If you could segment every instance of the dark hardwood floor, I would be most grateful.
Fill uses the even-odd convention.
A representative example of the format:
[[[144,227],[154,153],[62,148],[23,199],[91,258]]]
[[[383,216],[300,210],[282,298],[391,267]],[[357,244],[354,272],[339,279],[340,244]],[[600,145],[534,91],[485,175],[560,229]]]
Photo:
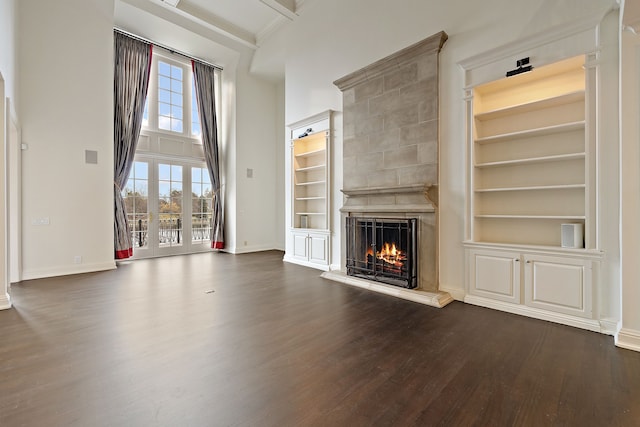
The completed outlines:
[[[432,426],[640,426],[640,353],[615,348],[612,337],[454,302],[441,310],[320,279],[318,271],[282,262],[282,253],[274,251],[243,255],[212,253],[124,263],[116,271],[22,282],[11,289],[16,309],[0,312],[0,426]]]

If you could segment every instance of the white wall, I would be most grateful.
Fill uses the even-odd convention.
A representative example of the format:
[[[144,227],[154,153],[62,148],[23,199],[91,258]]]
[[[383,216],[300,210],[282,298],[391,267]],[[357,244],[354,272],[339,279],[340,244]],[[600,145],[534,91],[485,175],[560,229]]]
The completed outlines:
[[[7,117],[12,116],[11,112],[4,111],[7,106],[11,109],[17,100],[16,62],[16,4],[16,0],[0,0],[0,148],[7,147],[11,127],[9,122],[6,122]],[[8,151],[3,148],[0,152],[1,165],[0,170],[0,206],[4,205],[6,208],[0,209],[0,231],[1,237],[0,242],[6,242],[0,249],[0,309],[5,309],[11,307],[11,302],[9,292],[9,242],[7,242],[8,235],[6,234],[10,207],[8,203],[9,197],[6,181],[10,169],[9,160],[6,156]]]
[[[23,279],[113,268],[113,110],[113,0],[69,0],[62,2],[26,0],[19,3],[18,9],[19,115],[21,120],[23,142],[29,145],[23,153]],[[98,151],[98,165],[84,163],[85,149]],[[49,218],[49,225],[32,225],[35,220]],[[76,255],[81,257],[81,263],[74,263]]]
[[[15,105],[17,90],[17,61],[16,57],[17,53],[16,44],[16,16],[17,0],[0,0],[0,72],[5,82],[5,96],[11,99]]]
[[[285,193],[285,174],[286,168],[285,163],[285,152],[288,146],[288,144],[284,125],[285,121],[285,86],[284,81],[279,82],[276,89],[277,93],[276,152],[276,189],[276,234],[277,240],[275,248],[284,251],[285,247],[285,208],[286,204]]]
[[[236,201],[237,217],[235,253],[272,249],[277,247],[278,238],[277,234],[278,224],[282,219],[276,216],[278,210],[276,206],[278,190],[277,130],[277,88],[275,84],[263,81],[248,74],[248,64],[239,68],[244,72],[238,73],[237,96],[236,183]],[[252,177],[248,177],[248,169],[252,170]]]
[[[621,329],[616,338],[616,344],[622,347],[640,351],[640,311],[637,306],[640,299],[640,240],[640,85],[640,36],[628,29],[621,33],[621,138],[621,175],[622,181],[620,197],[621,207],[621,254],[622,262],[621,275],[622,287],[619,300],[622,308]]]
[[[331,82],[444,29],[450,37],[441,52],[440,75],[441,128],[440,167],[440,286],[460,299],[464,290],[464,254],[461,242],[464,238],[464,192],[465,172],[463,78],[458,62],[473,55],[558,25],[593,15],[602,15],[614,2],[597,0],[569,0],[561,2],[549,0],[492,0],[481,2],[454,0],[443,2],[420,2],[412,0],[387,1],[383,0],[325,0],[305,3],[305,7],[300,17],[262,45],[253,61],[257,63],[285,50],[286,106],[286,124],[328,109],[342,110],[341,93]],[[342,230],[335,211],[341,206],[335,206],[332,227],[334,242],[331,265],[340,265],[340,250],[335,246]],[[340,205],[341,165],[334,165],[333,189],[334,199]],[[334,152],[338,153],[342,143],[341,129],[337,125]],[[341,122],[341,114],[336,114],[337,122]]]

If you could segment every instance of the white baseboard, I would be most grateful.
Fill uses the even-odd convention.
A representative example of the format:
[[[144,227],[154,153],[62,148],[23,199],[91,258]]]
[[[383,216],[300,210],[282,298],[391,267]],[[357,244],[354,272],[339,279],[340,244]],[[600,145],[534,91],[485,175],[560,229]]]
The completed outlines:
[[[299,259],[295,258],[285,254],[282,261],[295,264],[316,269],[324,271],[329,271],[329,265],[325,265],[321,264],[313,263]]]
[[[36,269],[25,269],[22,273],[22,280],[30,280],[43,278],[69,275],[87,273],[110,270],[116,269],[116,264],[114,260],[109,262],[101,263],[69,265],[48,268]]]
[[[329,270],[332,271],[342,271],[342,268],[340,264],[332,264],[329,266]]]
[[[601,332],[606,334],[609,335],[615,336],[618,332],[620,328],[620,322],[616,319],[609,318],[605,318],[600,320],[601,326]]]
[[[11,308],[12,306],[10,295],[6,293],[3,294],[5,295],[0,295],[0,310],[3,310]]]
[[[252,245],[254,246],[249,246],[237,247],[226,250],[222,250],[232,254],[242,254],[247,253],[260,252],[272,250],[280,250],[271,245]]]
[[[615,345],[621,348],[627,349],[640,352],[640,331],[625,328],[621,328],[615,336]]]
[[[559,313],[555,313],[530,307],[503,302],[489,299],[472,295],[468,295],[464,298],[464,302],[475,305],[524,316],[566,325],[596,332],[603,333],[600,321],[591,319],[585,319]]]

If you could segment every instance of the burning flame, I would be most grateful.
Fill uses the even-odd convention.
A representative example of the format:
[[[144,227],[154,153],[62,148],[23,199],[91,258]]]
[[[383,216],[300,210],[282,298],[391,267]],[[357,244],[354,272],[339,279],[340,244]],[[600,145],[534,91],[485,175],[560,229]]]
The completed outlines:
[[[396,247],[395,243],[385,243],[380,251],[376,252],[376,258],[382,260],[386,263],[390,265],[398,267],[402,267],[403,263],[402,261],[406,260],[406,254],[400,250]],[[373,250],[369,248],[367,255],[373,256]]]

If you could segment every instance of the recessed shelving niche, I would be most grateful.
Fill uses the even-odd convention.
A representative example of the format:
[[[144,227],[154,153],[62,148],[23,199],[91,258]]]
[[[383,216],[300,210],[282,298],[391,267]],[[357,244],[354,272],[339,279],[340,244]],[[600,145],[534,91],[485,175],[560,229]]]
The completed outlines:
[[[476,86],[473,90],[473,139],[471,148],[472,164],[471,219],[472,241],[494,243],[534,245],[559,248],[561,244],[561,224],[566,222],[585,224],[589,215],[587,203],[589,190],[587,175],[586,116],[584,56],[580,56],[535,69],[528,73]]]

